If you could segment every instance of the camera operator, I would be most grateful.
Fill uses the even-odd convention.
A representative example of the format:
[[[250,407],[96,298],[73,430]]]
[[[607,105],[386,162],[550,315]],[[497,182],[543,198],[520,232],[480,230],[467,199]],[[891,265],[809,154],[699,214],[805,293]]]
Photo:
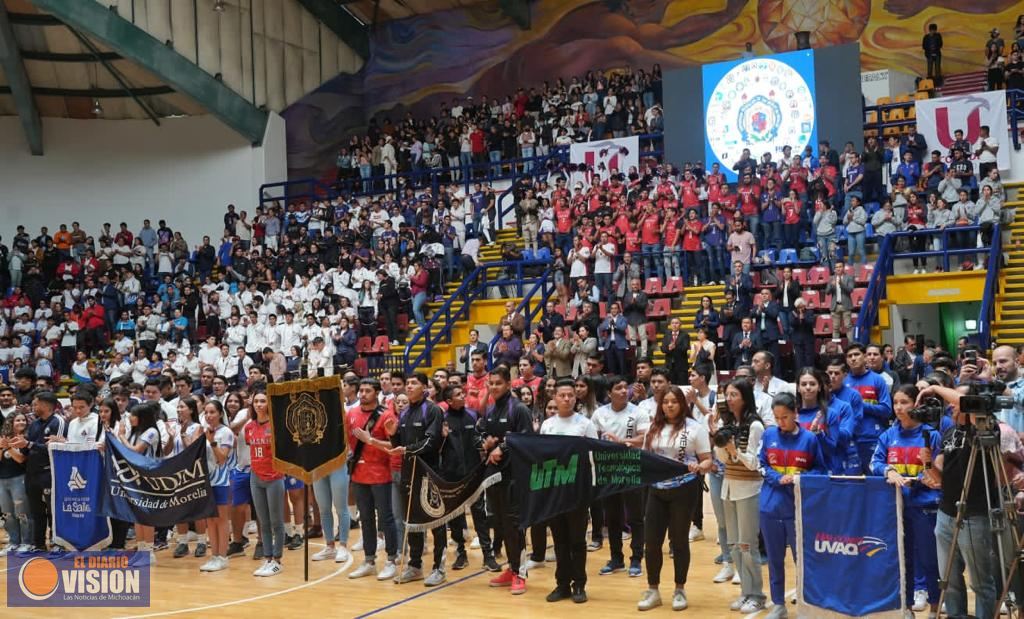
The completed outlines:
[[[979,381],[988,382],[991,378],[991,368],[987,359],[981,355],[976,346],[972,345],[967,347],[960,353],[959,362],[960,366],[956,384],[964,385],[974,381]]]
[[[941,493],[935,531],[939,569],[942,576],[951,551],[957,553],[944,598],[948,616],[967,616],[967,592],[963,573],[965,566],[970,573],[971,587],[975,595],[975,617],[995,617],[997,594],[1002,579],[998,558],[992,553],[993,541],[988,511],[998,506],[999,489],[996,484],[996,474],[992,462],[978,458],[971,478],[969,492],[964,501],[964,518],[955,542],[953,538],[957,509],[966,482],[972,443],[979,435],[978,422],[986,423],[979,415],[961,413],[960,406],[966,388],[954,389],[930,384],[918,394],[916,405],[921,406],[930,397],[940,398],[953,407],[955,426],[942,434],[941,451],[933,456],[930,449],[920,449],[918,455],[925,468],[923,484],[940,487]]]
[[[992,354],[992,361],[995,377],[1006,384],[1007,391],[1005,395],[1012,397],[1014,406],[997,412],[997,416],[1001,422],[1006,423],[1018,433],[1024,432],[1024,378],[1020,374],[1020,368],[1015,349],[1007,344],[996,348]]]

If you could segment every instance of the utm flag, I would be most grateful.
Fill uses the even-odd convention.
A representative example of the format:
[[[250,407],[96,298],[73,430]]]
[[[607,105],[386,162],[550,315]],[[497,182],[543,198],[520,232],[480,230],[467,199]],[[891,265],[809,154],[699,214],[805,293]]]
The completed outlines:
[[[446,481],[417,456],[403,458],[402,486],[403,496],[408,503],[403,507],[404,511],[397,516],[405,519],[407,532],[424,532],[440,526],[465,513],[465,509],[473,504],[487,488],[501,481],[501,473],[489,468],[482,462],[463,479],[456,481]]]
[[[345,464],[349,451],[347,429],[339,376],[331,376],[268,384],[267,390],[270,401],[273,464],[275,469],[309,484],[328,475]]]

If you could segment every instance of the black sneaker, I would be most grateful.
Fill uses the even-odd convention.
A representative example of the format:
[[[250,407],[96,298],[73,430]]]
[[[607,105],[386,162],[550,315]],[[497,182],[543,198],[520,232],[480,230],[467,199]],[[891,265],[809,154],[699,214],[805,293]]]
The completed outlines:
[[[257,542],[254,551],[252,558],[254,560],[260,560],[264,559],[263,548],[262,542]]]
[[[227,557],[231,557],[245,554],[244,553],[244,545],[240,542],[230,542],[227,549]]]
[[[572,598],[573,593],[568,589],[560,587],[557,587],[546,596],[546,601],[552,603]]]
[[[197,544],[194,554],[194,558],[200,558],[204,557],[207,553],[207,544],[201,542]]]
[[[460,552],[457,556],[451,568],[456,571],[464,569],[468,566],[468,555],[464,552]]]
[[[177,544],[173,553],[173,558],[181,558],[189,554],[189,550],[187,542]]]
[[[169,544],[165,541],[155,541],[153,545],[153,551],[160,551],[165,550],[169,548]]]
[[[287,550],[296,550],[302,547],[304,542],[301,534],[295,533],[289,540],[286,546]]]
[[[307,535],[308,539],[316,539],[324,537],[322,526],[316,525],[312,525]]]
[[[502,571],[502,569],[498,562],[495,559],[493,555],[488,554],[484,556],[483,566],[487,571],[494,572],[498,572]]]
[[[587,602],[588,598],[586,593],[584,587],[579,585],[574,585],[572,588],[571,599],[572,597],[573,602],[579,604]]]

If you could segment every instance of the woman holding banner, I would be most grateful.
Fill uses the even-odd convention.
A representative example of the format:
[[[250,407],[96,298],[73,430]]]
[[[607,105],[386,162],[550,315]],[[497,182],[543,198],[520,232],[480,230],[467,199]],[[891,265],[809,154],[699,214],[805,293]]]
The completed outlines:
[[[284,475],[274,470],[273,463],[269,401],[266,393],[258,392],[252,397],[252,408],[255,413],[255,419],[251,420],[244,426],[243,433],[249,449],[251,472],[249,477],[251,494],[259,523],[259,530],[266,560],[253,574],[260,577],[270,577],[281,573],[285,533],[283,516],[284,510]]]
[[[871,474],[885,477],[889,483],[901,487],[904,499],[903,507],[907,607],[914,606],[915,589],[925,588],[931,617],[936,614],[940,597],[938,582],[940,577],[935,536],[936,516],[941,495],[940,485],[930,482],[923,472],[931,465],[931,454],[938,453],[941,446],[941,432],[914,419],[911,414],[918,396],[918,389],[915,385],[905,384],[895,389],[892,394],[893,408],[898,424],[892,426],[881,434],[870,464]],[[922,575],[921,586],[915,586],[915,574]]]
[[[134,406],[129,413],[129,422],[121,426],[120,441],[130,449],[149,458],[159,459],[161,450],[161,440],[160,433],[157,427],[157,418],[160,412],[160,404],[154,400]],[[149,553],[149,565],[155,565],[155,556],[153,552],[154,531],[153,527],[136,523],[135,528],[137,542],[136,547],[137,553]]]
[[[217,506],[217,515],[206,521],[212,556],[209,560],[200,567],[200,571],[209,572],[224,570],[228,567],[227,551],[230,514],[230,471],[234,467],[235,455],[234,451],[235,435],[225,423],[226,419],[224,408],[218,400],[210,399],[204,407],[204,416],[206,423],[207,458],[210,482]]]
[[[645,558],[647,571],[648,587],[638,604],[638,610],[650,610],[662,604],[658,589],[663,558],[663,544],[667,532],[673,549],[674,578],[675,586],[672,601],[673,610],[684,610],[688,605],[684,589],[690,564],[689,539],[688,535],[692,516],[701,496],[701,475],[709,473],[713,467],[708,431],[696,417],[680,388],[674,385],[669,387],[657,406],[653,420],[644,438],[644,449],[665,457],[684,462],[689,470],[687,474],[654,484],[649,491],[645,515]]]
[[[168,427],[171,445],[171,455],[177,455],[203,435],[202,427],[199,421],[199,410],[198,403],[192,398],[179,399],[176,409],[179,423]],[[181,558],[188,554],[188,523],[178,523],[177,528],[178,543],[173,553],[173,558]],[[205,522],[195,522],[196,533],[200,537],[193,556],[200,558],[206,556],[207,548]]]
[[[805,367],[798,372],[797,385],[800,401],[800,407],[798,411],[798,424],[818,437],[828,470],[832,475],[845,475],[845,463],[850,436],[842,427],[841,420],[852,413],[847,403],[834,397],[830,403],[830,383],[820,370]]]
[[[729,607],[745,614],[758,612],[765,607],[761,566],[755,555],[758,545],[759,523],[759,497],[763,481],[759,469],[758,452],[765,426],[757,413],[753,389],[747,379],[741,378],[730,381],[725,390],[726,405],[713,431],[715,454],[725,467],[722,489],[722,498],[725,510],[727,537],[735,568],[740,575],[741,594]]]

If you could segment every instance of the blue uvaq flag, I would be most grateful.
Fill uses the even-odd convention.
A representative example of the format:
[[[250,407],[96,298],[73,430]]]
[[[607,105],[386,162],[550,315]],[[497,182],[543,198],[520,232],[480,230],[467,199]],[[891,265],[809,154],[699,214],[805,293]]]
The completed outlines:
[[[870,617],[874,619],[903,618],[905,572],[902,514],[902,497],[899,489],[879,477],[853,478],[831,478],[827,476],[802,475],[797,477],[795,492],[796,503],[797,563],[799,616],[827,619],[851,617]]]
[[[53,522],[53,535],[55,542],[78,551],[89,551],[103,548],[111,543],[111,531],[109,519],[101,514],[102,495],[106,487],[102,455],[94,445],[59,443],[52,443],[48,446],[52,475],[51,489]]]

